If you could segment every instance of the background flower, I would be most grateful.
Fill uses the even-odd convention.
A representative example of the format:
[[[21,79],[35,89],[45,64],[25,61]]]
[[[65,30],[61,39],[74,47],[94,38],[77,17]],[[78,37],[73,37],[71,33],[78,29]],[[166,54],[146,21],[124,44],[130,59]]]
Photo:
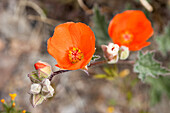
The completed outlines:
[[[143,12],[138,10],[129,10],[122,13],[116,15],[111,21],[108,28],[108,32],[114,43],[118,44],[120,46],[125,46],[129,47],[129,50],[134,51],[136,51],[141,49],[144,47],[149,45],[150,43],[151,42],[146,42],[153,34],[153,29],[149,20],[148,20]]]

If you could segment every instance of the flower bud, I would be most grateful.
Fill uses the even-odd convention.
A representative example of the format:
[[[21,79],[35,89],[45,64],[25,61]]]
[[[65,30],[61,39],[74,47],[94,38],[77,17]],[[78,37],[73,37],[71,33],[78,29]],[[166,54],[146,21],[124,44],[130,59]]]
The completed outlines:
[[[116,63],[118,61],[119,57],[118,55],[119,47],[117,44],[109,43],[107,47],[107,45],[102,45],[101,47],[104,53],[104,57],[108,60],[108,63],[113,64],[111,63]]]
[[[41,85],[39,84],[33,83],[31,86],[30,93],[32,94],[36,94],[40,93],[41,89]]]
[[[42,80],[45,78],[49,77],[51,75],[52,71],[51,67],[48,63],[40,61],[38,61],[38,62],[34,64],[35,69],[37,70],[39,79]]]
[[[125,46],[121,46],[119,52],[121,61],[122,60],[124,60],[128,58],[129,54],[129,48]]]

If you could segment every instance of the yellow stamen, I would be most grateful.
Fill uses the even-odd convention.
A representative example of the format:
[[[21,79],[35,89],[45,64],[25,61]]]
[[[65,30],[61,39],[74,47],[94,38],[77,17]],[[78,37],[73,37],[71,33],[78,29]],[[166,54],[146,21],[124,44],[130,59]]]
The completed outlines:
[[[70,62],[73,64],[78,62],[82,59],[83,59],[84,56],[80,49],[78,48],[73,47],[69,52],[68,55]]]
[[[133,40],[133,35],[127,31],[125,31],[125,32],[121,34],[121,42],[124,44],[128,44],[132,42]]]
[[[1,99],[1,103],[5,103],[5,99]]]
[[[14,101],[16,96],[18,95],[15,93],[13,94],[9,94],[9,96],[10,96],[12,101]]]

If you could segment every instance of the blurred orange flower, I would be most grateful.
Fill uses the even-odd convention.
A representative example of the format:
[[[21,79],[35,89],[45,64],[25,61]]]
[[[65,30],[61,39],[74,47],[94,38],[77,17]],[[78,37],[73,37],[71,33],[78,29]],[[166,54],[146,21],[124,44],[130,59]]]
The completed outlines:
[[[153,29],[151,25],[151,22],[147,19],[145,15],[142,11],[134,10],[128,10],[124,12],[116,15],[111,21],[108,28],[108,32],[114,43],[119,45],[120,46],[124,46],[129,47],[129,50],[134,51],[140,50],[141,49],[146,46],[150,45],[150,42],[146,42],[153,34]]]
[[[53,36],[49,39],[48,40],[48,45],[47,49],[50,55],[52,55],[56,60],[58,64],[56,66],[63,69],[73,70],[80,69],[84,69],[85,67],[90,61],[95,51],[95,37],[93,31],[86,25],[82,23],[66,22],[68,23],[61,24],[56,27]]]

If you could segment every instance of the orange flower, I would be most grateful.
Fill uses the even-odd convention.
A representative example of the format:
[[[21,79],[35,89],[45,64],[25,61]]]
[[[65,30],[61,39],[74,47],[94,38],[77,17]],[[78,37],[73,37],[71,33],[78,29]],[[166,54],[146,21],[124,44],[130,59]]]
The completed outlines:
[[[73,70],[80,69],[84,69],[85,67],[90,61],[95,51],[95,38],[94,34],[90,28],[86,25],[82,23],[66,22],[68,23],[61,24],[56,27],[53,36],[49,39],[48,40],[48,45],[47,49],[50,55],[52,55],[56,60],[58,64],[55,66],[57,66],[63,69]]]
[[[150,42],[146,42],[153,34],[153,29],[151,25],[151,22],[147,19],[145,15],[142,11],[134,10],[129,10],[122,13],[116,15],[111,21],[108,28],[108,32],[114,43],[119,45],[120,46],[125,46],[129,47],[129,50],[134,51],[140,50],[141,49],[146,46],[150,45]]]

